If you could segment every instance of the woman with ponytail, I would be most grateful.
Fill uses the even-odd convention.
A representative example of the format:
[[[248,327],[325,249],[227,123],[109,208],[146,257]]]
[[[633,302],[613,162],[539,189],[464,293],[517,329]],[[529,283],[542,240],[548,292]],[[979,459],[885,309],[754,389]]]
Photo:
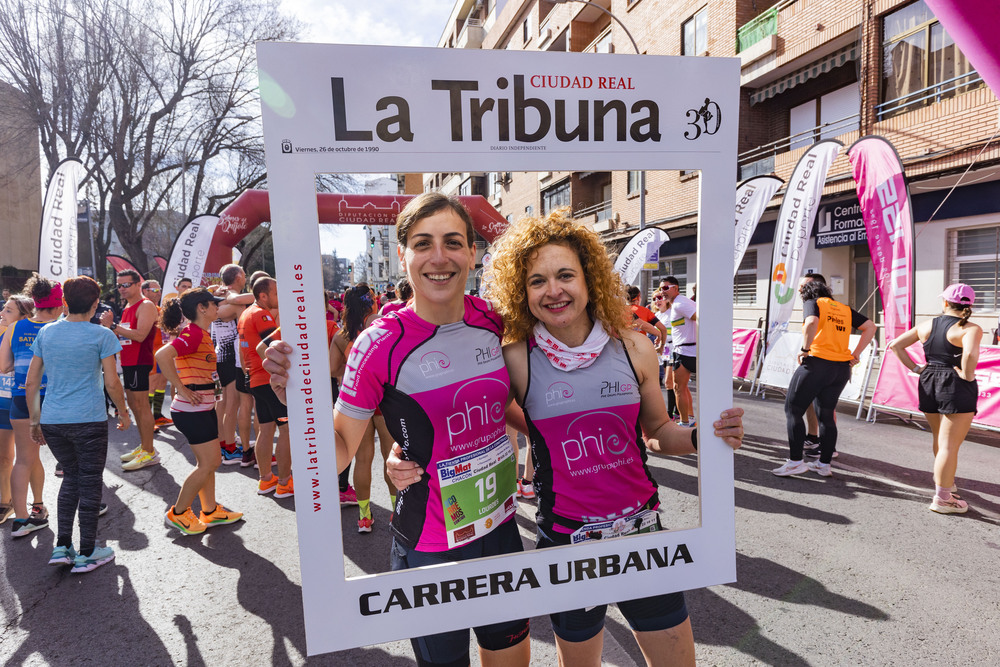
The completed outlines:
[[[959,498],[955,481],[958,451],[971,426],[977,408],[978,388],[974,373],[978,361],[982,328],[969,321],[975,299],[974,290],[966,284],[958,283],[949,286],[940,296],[943,300],[942,315],[914,327],[891,342],[889,348],[910,371],[919,375],[918,389],[919,407],[931,427],[933,452],[935,457],[934,470],[935,494],[928,509],[943,514],[966,513],[969,503]],[[921,366],[915,363],[905,350],[918,342],[922,343],[926,363]]]
[[[242,513],[231,511],[216,502],[215,489],[215,473],[222,461],[218,438],[219,431],[215,405],[222,392],[218,379],[215,348],[210,336],[211,323],[218,318],[218,305],[223,299],[215,296],[205,287],[187,289],[179,298],[169,299],[161,314],[161,327],[172,333],[177,332],[184,318],[189,322],[171,342],[158,350],[155,357],[163,374],[177,393],[171,404],[171,416],[175,425],[187,439],[195,456],[196,467],[183,482],[176,501],[166,514],[166,523],[189,535],[202,533],[209,527],[237,522],[243,517]],[[191,506],[195,496],[200,497],[201,515],[195,516]]]
[[[340,330],[333,336],[330,347],[331,376],[342,382],[347,359],[355,340],[360,334],[376,317],[377,309],[375,296],[369,286],[362,283],[346,291],[344,298],[344,310]],[[381,411],[377,410],[369,423],[355,457],[354,490],[359,508],[358,533],[371,533],[373,522],[370,501],[375,432],[378,428],[380,444],[384,459],[388,457],[393,440],[386,427]],[[395,489],[386,472],[384,477],[390,493],[391,503],[395,504]]]
[[[16,518],[12,525],[12,537],[25,536],[48,525],[48,511],[42,501],[44,470],[39,459],[39,446],[32,440],[26,392],[26,382],[29,365],[33,356],[31,346],[42,327],[58,318],[63,312],[62,288],[60,284],[49,280],[36,273],[27,281],[23,292],[34,301],[35,315],[18,321],[7,330],[0,346],[0,372],[14,371],[15,379],[12,394],[10,417],[15,443],[15,460],[11,476],[12,499]],[[39,408],[44,400],[46,380],[43,376],[39,389]],[[27,497],[29,482],[34,496],[29,512]]]

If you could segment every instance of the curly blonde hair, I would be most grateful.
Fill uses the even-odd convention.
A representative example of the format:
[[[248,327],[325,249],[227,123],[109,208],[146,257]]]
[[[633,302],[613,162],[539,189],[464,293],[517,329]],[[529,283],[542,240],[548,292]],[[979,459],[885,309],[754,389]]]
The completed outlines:
[[[485,272],[485,292],[504,319],[506,343],[529,339],[538,320],[529,310],[525,283],[529,263],[540,248],[548,244],[560,244],[575,250],[581,263],[587,285],[589,301],[587,311],[592,320],[599,321],[610,335],[620,338],[622,331],[628,328],[624,288],[604,246],[595,232],[568,216],[569,208],[561,208],[542,218],[523,218],[512,224],[495,243],[492,261]]]

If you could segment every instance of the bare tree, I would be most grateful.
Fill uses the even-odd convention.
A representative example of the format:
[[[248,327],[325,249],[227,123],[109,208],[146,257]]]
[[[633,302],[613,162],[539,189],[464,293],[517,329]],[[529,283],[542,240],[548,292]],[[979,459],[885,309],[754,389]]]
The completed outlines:
[[[140,272],[147,269],[148,256],[143,244],[144,231],[157,212],[169,208],[193,214],[219,210],[241,191],[265,180],[256,90],[255,41],[293,38],[298,26],[279,13],[276,0],[65,0],[0,0],[0,75],[25,93],[26,106],[40,129],[43,155],[50,168],[70,154],[79,157],[87,167],[88,191],[97,202],[97,245],[105,255],[113,231]]]

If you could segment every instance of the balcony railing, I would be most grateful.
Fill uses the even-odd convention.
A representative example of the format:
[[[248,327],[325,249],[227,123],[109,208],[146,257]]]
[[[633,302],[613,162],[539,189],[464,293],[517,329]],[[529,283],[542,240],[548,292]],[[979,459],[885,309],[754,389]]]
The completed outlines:
[[[612,200],[606,200],[596,204],[580,208],[575,211],[574,216],[579,219],[592,215],[596,216],[593,222],[602,222],[608,220],[612,217]]]
[[[797,0],[783,0],[739,28],[737,35],[736,53],[739,53],[768,36],[777,34],[778,22],[778,12],[792,4]]]
[[[807,146],[822,138],[831,138],[857,129],[861,114],[852,114],[852,115],[824,124],[803,131],[751,149],[738,155],[738,164],[742,166],[803,146]]]
[[[977,87],[984,82],[980,74],[974,70],[967,73],[907,94],[876,106],[877,117],[880,121],[897,114],[919,107],[928,105],[970,90]]]

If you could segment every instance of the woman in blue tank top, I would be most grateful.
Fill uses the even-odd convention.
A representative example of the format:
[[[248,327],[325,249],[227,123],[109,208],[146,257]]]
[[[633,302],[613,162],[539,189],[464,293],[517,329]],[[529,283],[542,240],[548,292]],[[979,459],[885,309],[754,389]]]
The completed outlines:
[[[942,514],[965,513],[969,504],[958,496],[955,478],[959,448],[968,432],[976,412],[978,390],[975,373],[983,333],[981,327],[969,321],[975,299],[974,290],[966,284],[958,283],[949,286],[940,296],[943,300],[942,315],[917,325],[891,342],[889,348],[910,371],[919,375],[918,386],[919,406],[932,430],[935,494],[928,509]],[[922,343],[926,363],[920,365],[913,361],[906,349],[918,342]]]

